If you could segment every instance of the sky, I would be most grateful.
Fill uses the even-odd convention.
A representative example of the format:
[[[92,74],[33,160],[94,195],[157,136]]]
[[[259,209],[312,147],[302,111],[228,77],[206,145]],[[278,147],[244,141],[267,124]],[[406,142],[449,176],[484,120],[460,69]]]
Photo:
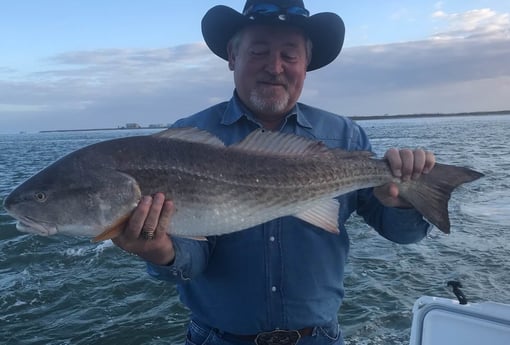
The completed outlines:
[[[202,39],[200,21],[207,10],[218,3],[241,11],[245,1],[159,0],[0,0],[0,132],[7,132],[118,127],[133,122],[146,126],[152,124],[168,124],[231,97],[234,85],[227,63],[210,52]],[[346,40],[340,56],[331,64],[319,70],[308,73],[300,101],[338,114],[350,116],[419,113],[438,113],[505,110],[510,109],[510,1],[494,0],[417,1],[391,0],[305,0],[305,4],[311,13],[334,12],[341,16],[346,26]]]

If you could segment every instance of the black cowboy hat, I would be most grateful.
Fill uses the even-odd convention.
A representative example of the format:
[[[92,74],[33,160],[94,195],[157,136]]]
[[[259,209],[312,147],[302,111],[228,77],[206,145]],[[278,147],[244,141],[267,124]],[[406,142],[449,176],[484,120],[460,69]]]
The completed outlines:
[[[202,33],[206,43],[213,53],[228,61],[227,47],[228,41],[239,31],[247,25],[259,23],[274,23],[292,25],[300,27],[312,42],[312,58],[306,70],[311,71],[322,67],[333,61],[340,52],[344,41],[345,29],[343,21],[337,14],[329,12],[318,13],[310,16],[304,5],[303,1],[297,0],[248,0],[245,5],[242,14],[227,6],[219,5],[212,8],[205,14],[202,20]]]

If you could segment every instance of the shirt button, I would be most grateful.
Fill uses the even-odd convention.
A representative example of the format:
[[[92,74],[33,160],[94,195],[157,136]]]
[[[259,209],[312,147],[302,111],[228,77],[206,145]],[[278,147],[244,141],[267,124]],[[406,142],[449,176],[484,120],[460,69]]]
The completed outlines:
[[[276,292],[277,290],[276,286],[272,286],[271,290],[272,292]]]
[[[275,241],[275,237],[274,236],[270,236],[269,238],[270,242],[274,242]]]

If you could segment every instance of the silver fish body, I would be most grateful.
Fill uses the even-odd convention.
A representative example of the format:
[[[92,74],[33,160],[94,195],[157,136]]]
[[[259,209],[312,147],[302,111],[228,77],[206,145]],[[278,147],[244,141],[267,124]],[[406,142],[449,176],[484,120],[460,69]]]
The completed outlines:
[[[415,181],[403,182],[393,177],[386,161],[372,158],[370,153],[358,151],[348,152],[338,149],[329,149],[320,143],[297,136],[259,130],[252,133],[241,143],[226,147],[214,136],[193,128],[168,130],[151,136],[130,137],[106,141],[82,148],[62,158],[21,184],[4,200],[4,208],[19,221],[18,229],[46,235],[60,233],[93,237],[98,240],[114,237],[119,233],[142,196],[161,192],[174,201],[176,211],[168,232],[175,236],[198,237],[224,234],[242,230],[279,217],[293,215],[328,231],[337,232],[338,204],[334,197],[354,190],[381,185],[393,181],[400,185],[401,195],[442,231],[450,232],[447,203],[453,189],[463,183],[473,181],[483,175],[478,172],[465,168],[439,164],[428,174]]]

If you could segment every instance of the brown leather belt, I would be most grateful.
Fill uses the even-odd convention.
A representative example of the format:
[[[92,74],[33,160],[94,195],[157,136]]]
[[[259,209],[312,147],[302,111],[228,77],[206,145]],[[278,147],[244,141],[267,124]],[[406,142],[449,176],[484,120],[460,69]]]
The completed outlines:
[[[277,330],[251,335],[239,335],[223,332],[219,332],[219,335],[223,338],[227,340],[237,340],[247,342],[252,342],[257,345],[281,345],[279,344],[293,345],[297,343],[299,339],[312,335],[314,327],[308,327],[303,329],[295,330]]]

